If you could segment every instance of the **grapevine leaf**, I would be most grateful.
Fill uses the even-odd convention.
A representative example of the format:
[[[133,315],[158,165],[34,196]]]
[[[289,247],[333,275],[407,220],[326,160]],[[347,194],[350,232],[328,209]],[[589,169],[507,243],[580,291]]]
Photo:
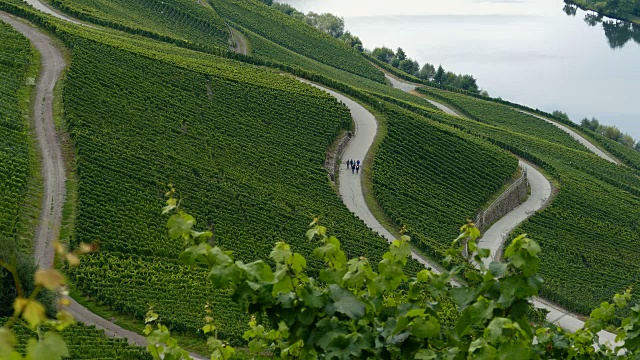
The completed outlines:
[[[333,303],[329,303],[325,308],[328,314],[333,314],[337,312],[344,314],[353,319],[361,318],[365,313],[365,304],[359,300],[349,291],[334,284],[329,285],[330,298],[332,299]]]
[[[57,289],[61,286],[65,284],[65,280],[62,274],[58,271],[54,269],[39,269],[35,274],[35,284],[40,285],[44,287],[49,290],[53,291]]]
[[[169,234],[172,239],[176,239],[183,238],[189,235],[192,227],[195,223],[195,218],[192,216],[181,212],[170,217],[167,223],[167,226],[169,230]]]
[[[29,341],[27,348],[28,350],[30,360],[59,360],[65,357],[69,357],[69,353],[65,342],[61,335],[51,332],[44,333],[44,341]]]

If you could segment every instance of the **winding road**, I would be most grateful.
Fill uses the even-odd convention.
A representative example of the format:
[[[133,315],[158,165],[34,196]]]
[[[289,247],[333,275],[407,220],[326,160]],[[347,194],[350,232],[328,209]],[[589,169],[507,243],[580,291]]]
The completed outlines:
[[[520,160],[520,166],[526,169],[529,183],[531,188],[531,194],[525,202],[502,218],[487,230],[479,241],[479,247],[491,249],[491,254],[489,262],[496,258],[498,253],[502,248],[504,242],[513,229],[533,214],[546,206],[551,199],[552,187],[548,179],[533,166]],[[547,321],[569,331],[574,332],[582,328],[584,323],[579,316],[536,296],[532,301],[535,308],[548,310]],[[588,141],[566,127],[551,120],[527,113],[553,124],[565,131],[596,154],[612,162],[616,162]],[[418,85],[407,83],[386,75],[394,87],[409,92],[415,90]],[[601,343],[610,345],[621,345],[615,341],[616,334],[605,331],[598,332]],[[461,116],[445,105],[428,99],[429,102],[450,115]]]
[[[62,55],[46,35],[34,28],[14,19],[7,14],[0,12],[0,20],[8,23],[31,40],[34,45],[41,54],[42,66],[36,89],[34,112],[36,116],[36,129],[43,160],[43,176],[45,183],[42,212],[36,239],[35,252],[36,260],[40,267],[51,267],[53,262],[53,250],[49,244],[58,236],[65,193],[65,172],[60,143],[57,138],[53,121],[53,89],[66,64]],[[532,196],[523,204],[486,231],[481,243],[492,249],[493,257],[499,250],[504,240],[502,234],[509,232],[521,222],[546,203],[550,195],[548,181],[533,167],[527,164],[523,164],[527,169],[532,190]],[[350,110],[355,123],[354,136],[342,155],[344,159],[364,159],[377,134],[377,122],[374,116],[358,103],[342,95],[318,85],[311,84],[327,92],[346,105]],[[346,168],[340,166],[340,193],[346,206],[366,223],[370,227],[390,242],[396,238],[378,222],[366,205],[359,175],[350,174]],[[126,338],[131,344],[146,346],[146,339],[138,334],[128,331],[98,316],[71,299],[71,304],[69,309],[78,321],[103,329],[110,336]],[[572,332],[585,325],[577,316],[547,303],[540,299],[533,299],[535,307],[549,309],[548,321]],[[50,9],[37,0],[26,0],[29,4],[42,11],[64,20],[77,24],[82,23]],[[412,257],[427,267],[437,271],[439,265],[412,251]],[[408,92],[414,90],[417,86],[389,77],[393,86]],[[448,114],[459,116],[455,111],[440,103],[427,99],[432,104]],[[614,334],[602,331],[599,335],[603,341],[612,343],[616,340]],[[574,133],[580,143],[589,142]],[[547,119],[542,119],[558,126],[558,124]],[[600,150],[586,146],[593,151]],[[611,157],[607,160],[615,162]],[[197,359],[203,358],[193,355]]]

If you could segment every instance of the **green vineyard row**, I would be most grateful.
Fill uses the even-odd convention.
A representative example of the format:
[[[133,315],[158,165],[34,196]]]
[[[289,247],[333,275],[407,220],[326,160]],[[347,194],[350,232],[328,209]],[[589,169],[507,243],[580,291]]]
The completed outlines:
[[[167,183],[172,182],[183,194],[183,206],[197,214],[202,226],[213,229],[215,243],[233,251],[239,259],[267,258],[275,241],[287,240],[308,257],[316,245],[303,238],[308,221],[316,215],[342,238],[351,240],[345,243],[349,256],[364,255],[377,260],[384,252],[386,244],[347,210],[328,184],[326,172],[322,167],[326,149],[342,129],[350,128],[351,119],[348,110],[325,93],[278,74],[241,67],[244,77],[263,77],[260,84],[193,72],[142,56],[77,38],[74,43],[73,59],[64,91],[66,120],[76,149],[79,180],[75,243],[99,241],[102,249],[69,274],[80,291],[125,314],[140,317],[151,303],[171,329],[194,333],[203,325],[200,311],[209,302],[216,310],[215,320],[222,336],[239,340],[247,321],[231,304],[227,294],[210,291],[202,271],[178,265],[175,260],[184,244],[167,239],[163,218],[158,215]],[[267,80],[273,81],[274,87],[264,86]],[[189,296],[179,296],[188,288]],[[310,263],[313,269],[320,263]]]
[[[384,75],[367,61],[355,50],[343,42],[321,32],[299,20],[295,19],[257,1],[253,0],[208,0],[218,13],[226,19],[296,53],[318,61],[322,63],[375,81],[384,84]]]
[[[400,226],[405,226],[419,248],[434,258],[441,259],[450,245],[450,239],[454,238],[462,220],[475,218],[475,213],[516,171],[518,162],[515,157],[496,147],[453,131],[447,131],[427,120],[403,110],[390,108],[386,113],[389,130],[374,160],[373,187],[376,198],[388,217],[392,219]]]
[[[21,96],[30,91],[29,81],[32,86],[35,79],[27,79],[28,70],[34,57],[29,41],[6,24],[0,22],[0,88],[0,227],[0,259],[8,260],[14,253],[21,205],[24,201],[27,189],[27,178],[30,173],[29,125],[26,116],[21,108]],[[5,272],[1,269],[0,274]]]
[[[69,353],[69,359],[78,360],[152,360],[151,354],[147,353],[146,349],[135,346],[130,346],[124,339],[110,339],[106,337],[103,331],[95,328],[81,325],[75,325],[63,330],[61,334],[67,345]],[[38,338],[38,334],[21,323],[17,323],[12,329],[17,339],[18,344],[15,348],[24,354],[28,340]],[[0,318],[0,326],[6,322],[7,318]]]
[[[523,134],[522,124],[508,125],[515,120],[502,110],[503,105],[476,99],[456,93],[429,88],[428,94],[435,95],[480,121],[456,118],[440,115],[426,114],[438,120],[490,141],[543,167],[560,182],[560,191],[549,207],[533,216],[514,231],[515,234],[526,233],[541,244],[543,251],[541,262],[541,273],[546,280],[541,292],[544,296],[570,309],[584,313],[606,299],[636,282],[640,266],[633,258],[640,249],[640,181],[636,170],[613,164],[590,153],[557,143],[543,128],[530,134]],[[488,123],[501,124],[495,126]]]

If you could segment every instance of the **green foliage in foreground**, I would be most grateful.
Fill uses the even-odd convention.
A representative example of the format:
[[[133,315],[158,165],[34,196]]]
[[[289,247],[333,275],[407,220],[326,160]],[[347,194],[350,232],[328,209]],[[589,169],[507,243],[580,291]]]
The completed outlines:
[[[77,18],[122,30],[137,33],[146,32],[199,44],[217,46],[224,48],[228,46],[229,31],[223,19],[212,9],[204,4],[204,0],[165,0],[161,1],[143,0],[115,0],[111,1],[99,0],[52,0],[53,5]]]
[[[153,357],[143,349],[138,347],[129,345],[126,340],[120,339],[111,339],[106,336],[103,331],[95,328],[81,325],[75,325],[67,328],[60,333],[66,345],[69,354],[68,359],[81,360],[109,359],[118,360],[145,360],[150,359]],[[29,339],[38,339],[38,333],[21,323],[12,328],[13,332],[16,337],[17,343],[16,350],[23,355],[26,353]],[[53,330],[46,326],[41,329],[42,333]],[[4,325],[7,319],[0,318],[0,325]],[[49,352],[46,359],[50,360],[53,353]],[[0,351],[0,359],[2,359],[1,349]]]
[[[357,359],[361,358],[396,359],[635,359],[640,350],[640,305],[633,306],[631,317],[625,319],[616,340],[625,342],[623,346],[601,344],[598,334],[612,318],[616,310],[626,307],[630,297],[630,291],[615,296],[613,304],[605,303],[591,313],[583,328],[574,333],[567,333],[557,327],[529,323],[529,299],[537,294],[543,280],[538,274],[540,246],[524,235],[515,238],[505,250],[505,263],[493,262],[487,266],[482,261],[489,256],[489,251],[475,247],[479,232],[472,224],[463,225],[459,236],[448,251],[446,262],[461,255],[465,248],[475,255],[470,260],[478,264],[479,272],[466,271],[465,279],[478,285],[453,287],[449,283],[454,275],[460,275],[463,265],[440,274],[424,269],[411,278],[404,270],[411,253],[407,235],[393,242],[376,267],[365,257],[347,258],[338,239],[327,234],[327,229],[313,221],[307,235],[309,241],[317,240],[320,244],[314,251],[314,257],[323,261],[324,267],[316,278],[307,272],[307,258],[293,251],[291,244],[281,241],[276,243],[269,256],[274,266],[262,260],[250,262],[236,261],[231,252],[208,244],[212,233],[195,231],[195,218],[179,209],[172,189],[164,213],[177,210],[167,222],[170,238],[184,242],[186,249],[179,257],[185,264],[206,266],[208,279],[213,287],[233,291],[232,298],[242,310],[253,316],[244,335],[248,350],[253,359]],[[158,316],[149,311],[146,331],[154,359],[176,359],[189,358],[163,325],[157,324]],[[208,342],[214,359],[230,359],[236,350],[216,338],[210,316],[202,331],[212,335]],[[458,313],[451,323],[449,313],[443,312],[442,299],[453,299]]]
[[[543,250],[541,273],[546,280],[540,291],[543,296],[569,309],[586,314],[594,307],[630,285],[636,284],[640,266],[637,261],[637,254],[640,250],[640,179],[636,170],[611,163],[586,151],[574,149],[552,142],[542,127],[531,134],[523,134],[520,129],[534,123],[509,125],[513,118],[502,115],[502,105],[440,90],[429,89],[429,93],[437,93],[455,107],[483,122],[442,115],[436,119],[486,139],[541,166],[560,183],[560,191],[547,208],[535,214],[517,230],[536,238]],[[488,125],[492,122],[500,122],[500,126]]]
[[[209,73],[195,72],[105,45],[79,39],[74,41],[73,58],[64,89],[65,115],[78,157],[77,167],[79,178],[76,228],[73,243],[100,241],[101,251],[86,258],[80,267],[68,271],[79,291],[123,314],[141,318],[152,303],[170,328],[191,334],[199,333],[205,306],[208,302],[217,314],[216,323],[221,329],[219,336],[238,341],[242,336],[242,326],[248,319],[232,303],[228,292],[211,289],[205,283],[202,270],[182,266],[176,259],[182,248],[182,243],[165,239],[163,222],[154,214],[162,199],[164,184],[170,181],[191,190],[191,196],[183,198],[183,206],[194,211],[204,224],[215,231],[214,243],[236,249],[239,259],[267,258],[273,243],[285,238],[307,255],[314,249],[301,235],[306,227],[304,219],[319,215],[342,237],[352,240],[344,243],[351,256],[363,254],[373,259],[380,259],[387,244],[346,209],[329,184],[323,165],[327,149],[341,130],[349,128],[351,120],[348,110],[328,94],[280,74],[246,66],[229,64]],[[319,261],[309,266],[319,271]]]
[[[475,212],[516,172],[518,161],[514,156],[485,142],[393,106],[388,106],[386,114],[388,131],[374,160],[373,187],[376,199],[387,215],[400,227],[404,226],[419,248],[434,258],[441,259],[450,244],[441,240],[455,236],[459,224],[455,219],[475,218]]]
[[[343,42],[310,26],[299,20],[293,18],[254,0],[208,0],[214,9],[226,19],[282,46],[297,53],[325,64],[375,81],[384,84],[384,75],[367,61],[355,50]]]

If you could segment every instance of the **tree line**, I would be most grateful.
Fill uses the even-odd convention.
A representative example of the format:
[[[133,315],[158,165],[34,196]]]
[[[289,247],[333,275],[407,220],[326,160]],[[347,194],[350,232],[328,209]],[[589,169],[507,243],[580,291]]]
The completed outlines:
[[[370,55],[381,61],[385,62],[398,69],[408,74],[426,81],[434,82],[440,85],[444,85],[456,87],[476,93],[481,92],[477,84],[477,80],[471,75],[456,74],[450,71],[446,71],[440,64],[437,70],[433,64],[425,63],[421,68],[418,62],[407,57],[406,53],[399,47],[395,52],[389,48],[383,47],[374,49]],[[485,91],[485,96],[489,95]]]
[[[615,126],[601,124],[597,118],[593,117],[590,120],[586,117],[581,120],[580,124],[584,127],[630,148],[640,151],[640,142],[637,142],[632,136],[627,133],[624,133]],[[553,115],[560,118],[571,121],[568,115],[562,111],[556,110]]]

